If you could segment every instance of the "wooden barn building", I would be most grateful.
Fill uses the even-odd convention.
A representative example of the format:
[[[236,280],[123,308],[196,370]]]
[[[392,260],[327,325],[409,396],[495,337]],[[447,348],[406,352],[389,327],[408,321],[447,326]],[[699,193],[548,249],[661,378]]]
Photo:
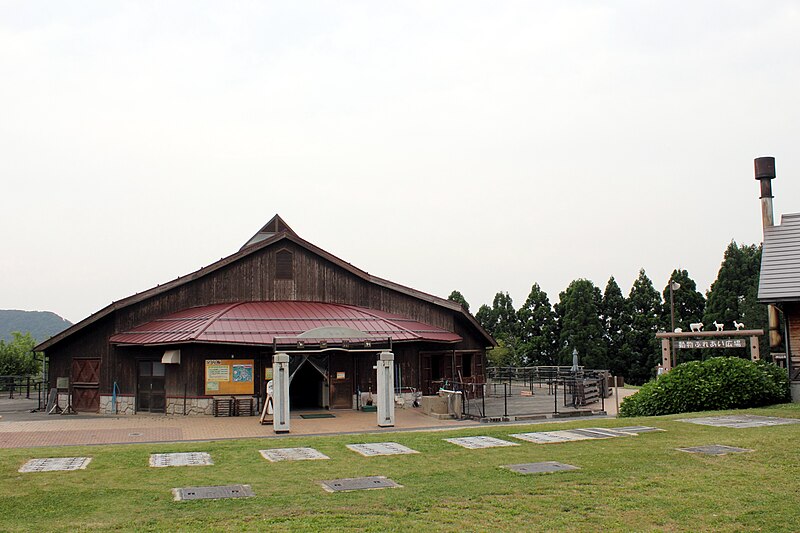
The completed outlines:
[[[359,393],[375,392],[375,365],[378,352],[390,348],[395,358],[395,388],[433,394],[443,380],[482,381],[487,349],[496,343],[460,305],[371,275],[300,238],[277,214],[235,253],[193,273],[113,303],[38,346],[49,360],[48,380],[51,388],[60,387],[60,403],[64,407],[69,393],[74,410],[105,413],[153,412],[175,414],[212,414],[215,398],[264,398],[266,382],[271,376],[274,353],[290,353],[290,408],[355,408]]]

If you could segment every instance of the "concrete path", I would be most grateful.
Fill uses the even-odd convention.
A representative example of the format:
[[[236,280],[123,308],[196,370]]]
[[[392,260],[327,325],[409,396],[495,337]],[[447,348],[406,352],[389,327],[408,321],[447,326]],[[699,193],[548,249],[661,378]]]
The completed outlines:
[[[0,448],[138,443],[213,440],[239,438],[283,438],[274,433],[271,425],[260,425],[257,417],[228,417],[145,415],[121,416],[86,415],[49,415],[29,412],[37,403],[23,400],[8,400],[0,403],[0,411],[4,418],[0,419]],[[396,424],[394,428],[378,428],[375,414],[349,410],[332,411],[336,418],[302,419],[299,414],[292,413],[290,436],[359,433],[377,433],[420,430],[438,430],[485,426],[479,422],[459,420],[437,420],[422,414],[420,409],[409,408],[396,410]],[[616,401],[613,396],[605,401],[607,413],[613,417],[616,413]],[[619,396],[624,397],[636,391],[622,389]]]

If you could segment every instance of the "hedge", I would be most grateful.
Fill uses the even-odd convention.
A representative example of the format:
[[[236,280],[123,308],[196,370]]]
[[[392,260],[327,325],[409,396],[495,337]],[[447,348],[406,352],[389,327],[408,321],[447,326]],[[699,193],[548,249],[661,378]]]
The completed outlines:
[[[788,402],[790,398],[788,375],[786,370],[764,361],[753,362],[735,357],[715,357],[702,361],[693,361],[681,364],[665,374],[643,385],[637,393],[623,400],[619,413],[621,417],[662,415],[698,411],[746,408]]]

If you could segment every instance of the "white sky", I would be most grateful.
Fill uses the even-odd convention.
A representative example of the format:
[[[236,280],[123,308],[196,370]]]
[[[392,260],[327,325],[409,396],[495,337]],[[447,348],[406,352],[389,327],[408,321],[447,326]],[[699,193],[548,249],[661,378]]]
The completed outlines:
[[[753,158],[764,155],[776,156],[775,213],[800,211],[800,2],[341,2],[37,2],[4,0],[0,5],[0,308],[55,311],[74,323],[114,301],[188,273],[234,252],[276,212],[302,237],[370,273],[444,297],[458,288],[476,310],[499,290],[509,291],[518,307],[537,281],[555,302],[571,280],[584,276],[602,287],[613,274],[626,294],[642,266],[661,291],[673,267],[686,268],[704,292],[715,278],[726,244],[761,242],[761,221]]]

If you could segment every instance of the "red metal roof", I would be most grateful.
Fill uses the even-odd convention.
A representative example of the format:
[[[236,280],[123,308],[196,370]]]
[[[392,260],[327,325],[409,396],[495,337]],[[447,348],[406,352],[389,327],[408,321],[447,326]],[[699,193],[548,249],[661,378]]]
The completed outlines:
[[[344,340],[353,341],[391,338],[393,342],[413,341],[458,342],[462,340],[460,336],[449,331],[408,318],[380,311],[353,306],[317,302],[274,301],[270,302],[241,302],[229,304],[218,304],[186,309],[160,318],[130,330],[111,336],[110,342],[116,344],[141,345],[154,345],[196,342],[259,345],[271,345],[276,338],[282,341],[297,339],[302,333],[318,328],[345,328],[362,332],[361,336],[350,335],[346,338],[324,339],[329,341]],[[311,344],[323,339],[308,339]]]

